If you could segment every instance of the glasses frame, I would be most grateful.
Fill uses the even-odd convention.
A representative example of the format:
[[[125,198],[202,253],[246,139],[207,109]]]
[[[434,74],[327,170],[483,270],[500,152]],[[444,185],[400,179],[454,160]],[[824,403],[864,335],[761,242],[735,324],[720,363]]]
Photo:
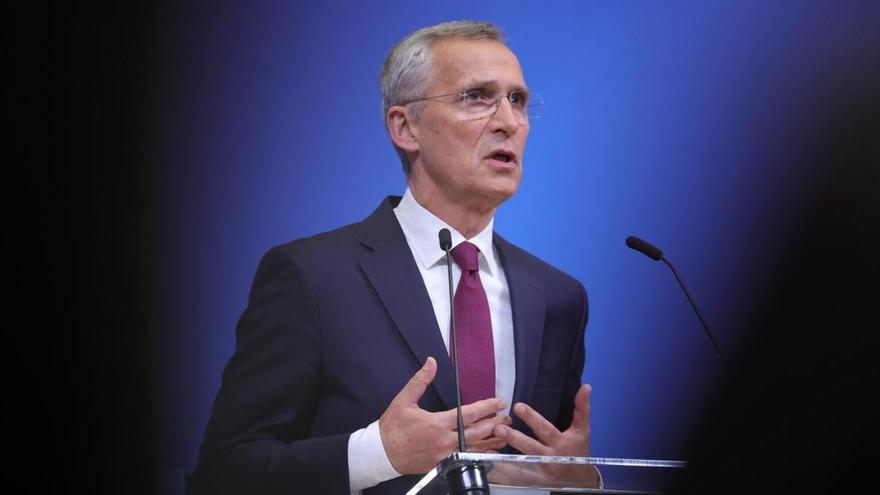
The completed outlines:
[[[507,99],[513,106],[510,96],[515,93],[522,93],[526,94],[530,101],[525,105],[526,113],[526,120],[532,120],[540,118],[540,114],[534,115],[530,115],[528,110],[531,108],[541,109],[544,103],[543,97],[540,94],[524,92],[518,89],[509,91],[505,93],[498,94],[491,103],[492,111],[487,113],[482,117],[487,117],[495,115],[500,107],[500,103],[503,98]],[[399,104],[401,106],[405,106],[413,103],[453,96],[459,97],[459,102],[464,102],[465,96],[479,88],[472,88],[453,93],[428,96],[407,101]]]

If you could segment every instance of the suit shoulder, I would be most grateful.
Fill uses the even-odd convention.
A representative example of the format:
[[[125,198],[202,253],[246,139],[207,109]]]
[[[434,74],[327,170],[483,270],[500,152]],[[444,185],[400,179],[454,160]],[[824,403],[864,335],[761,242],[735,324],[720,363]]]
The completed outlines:
[[[356,255],[362,247],[369,247],[368,239],[383,238],[392,238],[402,235],[394,217],[393,208],[400,198],[389,196],[368,216],[359,222],[352,223],[332,230],[297,239],[270,249],[269,254],[278,251],[315,260],[329,259],[343,260],[350,256]]]
[[[281,254],[288,256],[295,256],[307,259],[317,256],[328,258],[333,258],[345,252],[351,252],[359,239],[360,223],[353,223],[332,230],[292,240],[270,248],[264,257]]]
[[[585,291],[582,283],[572,276],[538,257],[524,249],[508,241],[497,234],[495,234],[496,245],[501,251],[502,256],[508,257],[510,263],[520,263],[529,266],[532,271],[541,274],[546,283],[551,283],[560,287],[568,287],[575,288],[580,291]]]

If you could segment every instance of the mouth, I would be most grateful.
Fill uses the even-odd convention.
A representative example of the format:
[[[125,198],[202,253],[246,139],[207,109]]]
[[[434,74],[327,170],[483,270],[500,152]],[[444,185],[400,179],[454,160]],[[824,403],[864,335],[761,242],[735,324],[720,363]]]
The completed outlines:
[[[508,150],[498,149],[493,151],[485,157],[493,161],[511,164],[515,164],[517,162],[517,158],[516,154]]]

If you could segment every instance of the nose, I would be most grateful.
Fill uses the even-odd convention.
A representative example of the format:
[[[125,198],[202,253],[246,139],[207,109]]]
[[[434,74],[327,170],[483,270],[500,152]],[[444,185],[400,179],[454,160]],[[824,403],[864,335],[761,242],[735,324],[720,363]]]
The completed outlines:
[[[518,116],[511,103],[507,95],[500,95],[496,104],[496,108],[491,120],[492,132],[503,132],[509,135],[515,133],[520,126],[523,125],[522,118]]]

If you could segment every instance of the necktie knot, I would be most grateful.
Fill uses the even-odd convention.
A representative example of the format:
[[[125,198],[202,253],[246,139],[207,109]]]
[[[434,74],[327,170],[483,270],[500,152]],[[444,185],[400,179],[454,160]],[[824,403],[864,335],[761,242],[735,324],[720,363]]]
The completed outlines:
[[[457,265],[464,271],[478,271],[478,257],[479,249],[472,243],[466,241],[461,243],[452,250],[451,254]]]

